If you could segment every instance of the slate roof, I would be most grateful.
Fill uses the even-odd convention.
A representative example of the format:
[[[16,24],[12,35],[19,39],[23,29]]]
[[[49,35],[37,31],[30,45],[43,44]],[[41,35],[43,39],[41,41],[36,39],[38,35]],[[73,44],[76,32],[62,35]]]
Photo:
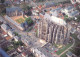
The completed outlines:
[[[6,8],[6,11],[11,12],[13,12],[17,10],[18,11],[22,11],[22,9],[18,7],[13,7],[9,8]]]
[[[4,4],[12,4],[12,2],[10,1],[5,1]]]
[[[45,3],[46,6],[51,5],[55,5],[55,3],[53,2],[49,3]]]
[[[59,7],[50,11],[52,11],[53,12],[55,11],[59,11],[63,8]]]
[[[79,11],[75,11],[73,12],[69,15],[73,16],[77,14],[78,12],[79,14]]]
[[[8,30],[10,28],[5,24],[0,25],[5,29]]]
[[[68,51],[66,54],[70,56],[74,55],[73,54],[72,52]]]
[[[70,10],[74,7],[73,6],[69,6],[65,9]]]

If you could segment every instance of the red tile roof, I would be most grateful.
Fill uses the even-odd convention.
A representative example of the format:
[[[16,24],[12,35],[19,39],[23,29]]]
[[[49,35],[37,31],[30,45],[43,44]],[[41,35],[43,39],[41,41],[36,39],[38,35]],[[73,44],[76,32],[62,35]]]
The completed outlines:
[[[22,55],[26,56],[26,53],[24,52],[23,51]]]
[[[10,40],[11,38],[12,37],[8,36],[7,35],[6,40]]]

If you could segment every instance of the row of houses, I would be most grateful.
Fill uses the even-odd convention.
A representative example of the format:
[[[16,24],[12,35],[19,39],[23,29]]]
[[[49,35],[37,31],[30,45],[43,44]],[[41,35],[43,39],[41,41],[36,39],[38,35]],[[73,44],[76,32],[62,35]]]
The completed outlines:
[[[1,25],[1,28],[3,31],[6,32],[6,34],[8,34],[11,37],[11,40],[10,39],[8,41],[4,41],[4,46],[3,43],[1,42],[0,47],[4,48],[3,47],[7,47],[6,45],[8,45],[8,46],[11,45],[11,43],[7,43],[8,41],[10,41],[13,39],[17,42],[20,40],[20,37],[17,36],[15,36],[14,30],[11,29],[7,24],[3,24]],[[13,54],[16,54],[16,57],[28,57],[32,53],[29,51],[29,49],[27,49],[27,47],[24,48],[24,46],[20,46],[17,48],[17,51],[15,49],[12,49],[13,50],[7,51],[7,54],[9,54],[10,57],[13,56]],[[4,38],[8,35],[5,36]],[[1,39],[1,38],[0,38]],[[1,41],[2,41],[2,40]],[[5,43],[6,43],[6,44]],[[19,53],[18,53],[19,52]]]
[[[71,3],[70,5],[67,4],[64,5],[64,4],[61,4],[61,5],[55,6],[55,4],[53,6],[50,7],[50,6],[46,8],[46,7],[39,7],[42,8],[42,10],[38,8],[32,10],[33,15],[37,15],[37,16],[40,15],[38,13],[40,13],[41,14],[42,12],[41,11],[43,11],[43,13],[48,12],[49,13],[50,12],[50,14],[58,17],[61,17],[62,19],[64,19],[64,14],[67,15],[68,17],[74,17],[80,14],[80,12]],[[62,13],[62,16],[61,16]],[[63,7],[64,6],[64,7]],[[41,11],[40,10],[41,10]],[[60,16],[59,16],[60,15]]]
[[[24,30],[24,28],[19,24],[13,20],[8,16],[6,14],[5,19],[12,24],[17,27],[21,30]]]
[[[80,0],[71,0],[72,5],[73,4],[80,3]]]
[[[34,53],[36,57],[52,57],[51,53],[48,52],[44,49],[46,48],[42,48],[41,47],[37,48],[33,48],[31,49],[33,53]]]
[[[1,27],[4,32],[9,33],[7,34],[11,37],[13,37],[13,31],[10,30],[10,26],[9,28],[6,24],[2,24]]]
[[[22,9],[20,7],[15,7],[15,6],[13,6],[9,8],[6,8],[6,16],[3,17],[9,22],[18,28],[17,28],[21,30],[25,30],[28,27],[28,24],[27,21],[26,22],[24,16],[27,18],[28,18],[26,15],[24,15],[24,13],[23,13]],[[20,24],[19,21],[20,21]],[[17,20],[18,20],[18,21]],[[21,20],[21,21],[20,20]]]
[[[30,51],[37,57],[51,57],[55,56],[51,53],[53,52],[55,51],[50,52],[46,52],[49,51],[46,47],[45,49],[45,45],[48,44],[44,41],[40,39],[36,38],[37,39],[33,38],[28,38],[28,37],[24,39],[22,39],[22,41],[26,46],[30,47]],[[48,45],[47,47],[49,47]]]
[[[2,24],[1,26],[2,30],[8,34],[12,39],[13,37],[16,42],[20,40],[20,38],[19,37],[14,35],[14,31],[11,29],[10,28],[10,27],[5,24]]]
[[[67,6],[69,7],[64,7],[66,8],[62,9],[63,14],[64,13],[69,17],[74,17],[80,14],[80,12],[77,10],[72,6]]]
[[[13,4],[20,4],[26,2],[24,3],[28,3],[30,1],[28,0],[23,1],[25,0],[5,0],[4,4],[7,6],[9,6]]]

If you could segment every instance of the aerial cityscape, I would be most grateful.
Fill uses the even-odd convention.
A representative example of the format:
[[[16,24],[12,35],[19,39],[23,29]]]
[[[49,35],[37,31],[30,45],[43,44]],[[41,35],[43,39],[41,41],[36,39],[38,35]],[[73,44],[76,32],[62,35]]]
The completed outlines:
[[[80,57],[80,0],[0,0],[0,57]]]

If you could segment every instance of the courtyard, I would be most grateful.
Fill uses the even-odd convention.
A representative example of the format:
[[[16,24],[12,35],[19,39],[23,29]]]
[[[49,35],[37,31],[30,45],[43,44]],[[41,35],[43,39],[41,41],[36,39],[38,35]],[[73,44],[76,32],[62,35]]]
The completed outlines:
[[[22,16],[15,16],[10,18],[12,19],[19,24],[23,23],[25,20],[26,19]]]

